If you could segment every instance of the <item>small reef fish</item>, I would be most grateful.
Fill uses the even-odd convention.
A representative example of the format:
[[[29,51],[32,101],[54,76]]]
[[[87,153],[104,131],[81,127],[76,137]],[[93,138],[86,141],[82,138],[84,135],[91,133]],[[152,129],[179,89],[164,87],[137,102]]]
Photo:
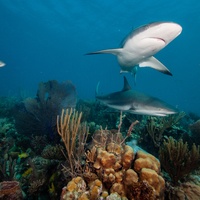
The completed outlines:
[[[102,54],[112,54],[117,56],[118,62],[121,68],[120,73],[126,72],[130,72],[135,77],[137,67],[150,67],[163,73],[169,75],[173,74],[160,62],[152,55],[154,55],[169,44],[173,40],[182,32],[182,28],[179,24],[172,22],[155,22],[140,27],[136,29],[131,33],[127,36],[123,43],[121,48],[109,49],[88,53],[85,55]]]
[[[0,61],[0,67],[4,67],[6,64],[2,61]]]
[[[98,100],[109,107],[116,109],[120,111],[143,115],[158,116],[165,116],[170,114],[174,114],[178,112],[178,110],[174,107],[159,99],[136,91],[133,91],[130,86],[125,76],[124,79],[124,86],[122,90],[118,92],[111,93],[103,96],[99,96],[98,93],[98,88],[99,84],[97,85],[96,94],[96,99]]]
[[[17,156],[20,158],[20,159],[29,157],[29,154],[25,153],[22,153]]]

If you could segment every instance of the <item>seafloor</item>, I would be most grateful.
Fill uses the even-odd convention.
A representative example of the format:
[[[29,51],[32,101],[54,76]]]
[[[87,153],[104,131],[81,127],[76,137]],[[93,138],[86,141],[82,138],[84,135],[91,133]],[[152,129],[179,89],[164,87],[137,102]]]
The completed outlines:
[[[76,90],[73,84],[69,81],[61,84],[54,80],[40,84],[35,98],[24,95],[19,97],[0,97],[0,199],[67,199],[76,199],[80,200],[87,199],[124,199],[138,200],[161,199],[178,199],[199,200],[200,192],[199,166],[200,162],[200,117],[192,113],[186,113],[182,112],[164,117],[143,116],[117,112],[108,108],[97,101],[89,101],[77,99]]]

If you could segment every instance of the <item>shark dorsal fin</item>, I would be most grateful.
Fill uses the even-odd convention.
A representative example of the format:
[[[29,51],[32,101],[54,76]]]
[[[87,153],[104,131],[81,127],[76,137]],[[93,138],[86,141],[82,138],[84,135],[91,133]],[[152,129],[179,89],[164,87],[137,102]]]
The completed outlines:
[[[125,76],[124,77],[124,86],[122,90],[123,91],[131,90],[131,86],[129,84]]]

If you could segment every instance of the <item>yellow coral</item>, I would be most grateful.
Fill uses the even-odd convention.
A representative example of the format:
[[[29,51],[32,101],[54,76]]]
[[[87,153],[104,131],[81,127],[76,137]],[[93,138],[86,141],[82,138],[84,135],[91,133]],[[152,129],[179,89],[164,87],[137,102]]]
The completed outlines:
[[[146,168],[143,168],[141,171],[140,176],[140,180],[144,181],[144,180],[148,182],[149,185],[153,187],[155,191],[155,195],[161,199],[163,199],[160,197],[163,197],[165,186],[165,182],[163,178],[157,174],[154,170]]]
[[[108,195],[108,191],[103,191],[101,195],[101,197],[106,198]]]
[[[115,182],[120,183],[118,182],[122,182],[124,174],[124,172],[125,171],[121,170],[117,172],[115,172]]]
[[[138,176],[136,172],[132,169],[128,169],[125,173],[125,176],[124,181],[125,185],[129,186],[127,185],[133,185],[133,184],[138,182]]]
[[[110,142],[107,146],[107,148],[106,148],[109,153],[113,153],[117,155],[121,154],[122,150],[122,149],[121,145],[115,144],[117,143]]]
[[[122,183],[114,183],[111,188],[110,191],[110,193],[117,193],[121,196],[126,196],[126,194],[124,186]]]
[[[83,193],[83,195],[82,193],[80,197],[78,197],[78,200],[90,200],[87,195],[88,194]]]
[[[97,179],[98,180],[93,181],[90,185],[90,192],[89,190],[90,195],[90,199],[92,200],[96,200],[99,196],[102,191],[102,182],[101,181]]]
[[[79,183],[83,180],[81,177],[76,177],[72,180],[74,180],[74,183],[78,184]]]
[[[129,169],[131,166],[131,164],[134,158],[134,154],[133,150],[130,146],[126,145],[124,150],[126,151],[124,153],[122,159],[123,168],[125,169]]]
[[[115,155],[113,153],[109,153],[106,151],[101,151],[101,152],[98,156],[99,159],[100,157],[100,161],[103,167],[108,168],[110,168],[115,164],[116,160]]]
[[[148,168],[153,170],[157,172],[158,174],[160,171],[160,163],[158,159],[152,155],[144,152],[142,151],[138,151],[137,154],[137,158],[135,162],[134,163],[134,169],[136,172],[140,172],[142,168]]]
[[[70,192],[75,191],[77,188],[77,186],[75,182],[74,181],[70,181],[67,185],[67,190]]]

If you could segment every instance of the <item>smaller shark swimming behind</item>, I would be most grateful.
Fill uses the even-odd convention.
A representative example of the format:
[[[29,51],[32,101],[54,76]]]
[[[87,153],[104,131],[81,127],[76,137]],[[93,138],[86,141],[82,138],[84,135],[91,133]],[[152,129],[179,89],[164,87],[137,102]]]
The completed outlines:
[[[116,109],[120,111],[127,112],[134,114],[144,115],[157,116],[165,116],[171,114],[176,114],[178,111],[178,109],[155,97],[154,97],[135,91],[132,90],[125,76],[124,79],[124,86],[122,90],[118,92],[116,92],[101,96],[98,95],[98,87],[97,85],[96,95],[96,99],[98,100],[109,107],[112,108]]]

